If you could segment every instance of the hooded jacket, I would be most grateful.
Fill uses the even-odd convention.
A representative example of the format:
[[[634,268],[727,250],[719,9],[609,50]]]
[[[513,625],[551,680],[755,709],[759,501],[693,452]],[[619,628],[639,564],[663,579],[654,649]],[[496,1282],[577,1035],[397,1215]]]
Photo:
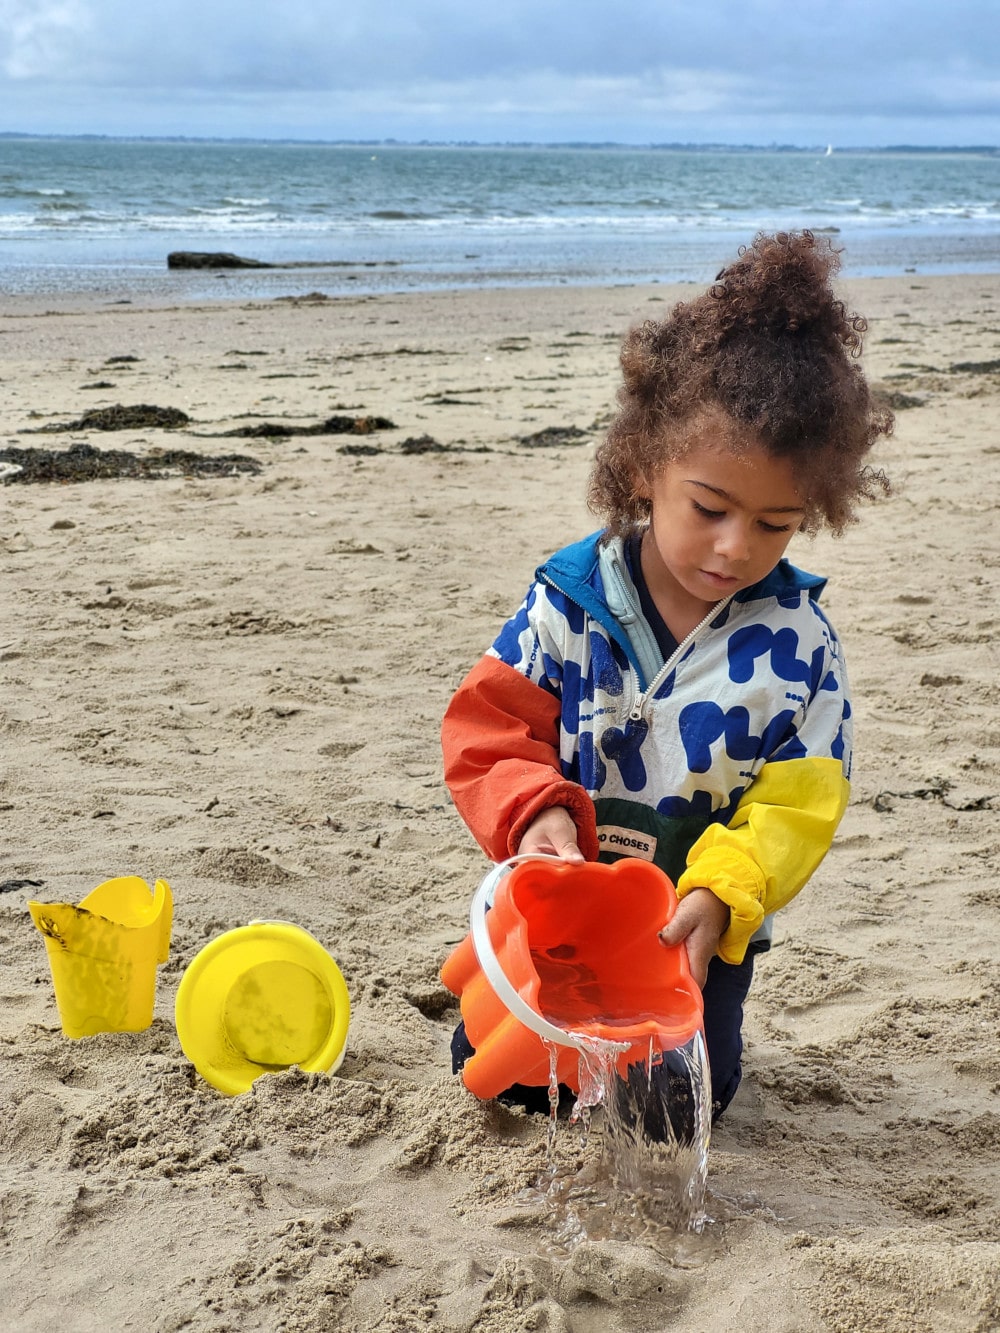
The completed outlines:
[[[664,663],[630,577],[620,538],[602,544],[597,533],[562,550],[540,567],[523,603],[458,689],[442,722],[445,777],[458,810],[487,854],[496,862],[514,854],[527,827],[546,807],[565,806],[577,824],[579,847],[588,860],[636,856],[657,863],[675,882],[679,896],[706,886],[730,907],[730,921],[717,950],[725,962],[741,962],[750,939],[770,940],[770,916],[802,888],[827,851],[848,801],[851,753],[851,713],[846,672],[837,635],[817,603],[826,581],[782,561],[764,579],[716,606]]]

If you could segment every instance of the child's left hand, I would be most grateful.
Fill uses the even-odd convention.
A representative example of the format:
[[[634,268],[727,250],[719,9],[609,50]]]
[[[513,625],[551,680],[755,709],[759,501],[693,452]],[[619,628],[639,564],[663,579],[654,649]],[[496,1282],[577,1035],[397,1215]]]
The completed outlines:
[[[691,974],[701,988],[705,984],[709,962],[716,952],[719,940],[729,924],[730,908],[706,888],[692,889],[680,902],[670,922],[659,932],[659,940],[666,945],[686,944]]]

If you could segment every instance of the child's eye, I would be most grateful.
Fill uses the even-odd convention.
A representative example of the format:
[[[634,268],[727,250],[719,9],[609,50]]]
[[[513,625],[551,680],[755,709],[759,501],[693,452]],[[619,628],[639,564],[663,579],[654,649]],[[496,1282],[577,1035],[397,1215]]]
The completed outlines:
[[[724,511],[715,511],[708,508],[696,501],[692,501],[694,508],[698,514],[706,518],[713,519],[724,517]]]
[[[765,522],[761,519],[760,524],[761,528],[767,533],[776,534],[788,532],[791,528],[791,524],[778,525]]]

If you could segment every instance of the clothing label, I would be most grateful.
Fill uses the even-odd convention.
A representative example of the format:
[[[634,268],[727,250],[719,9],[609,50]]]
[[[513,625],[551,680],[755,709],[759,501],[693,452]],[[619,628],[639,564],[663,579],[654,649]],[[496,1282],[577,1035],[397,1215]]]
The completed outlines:
[[[600,851],[609,853],[635,857],[652,863],[656,854],[657,840],[655,836],[617,825],[602,825],[597,827],[597,838]]]

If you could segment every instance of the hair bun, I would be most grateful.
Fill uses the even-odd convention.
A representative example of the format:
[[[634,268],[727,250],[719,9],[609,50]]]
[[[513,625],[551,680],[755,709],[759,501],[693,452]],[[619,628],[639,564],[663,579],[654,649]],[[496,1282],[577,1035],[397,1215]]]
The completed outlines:
[[[860,351],[864,320],[847,317],[842,303],[835,299],[830,283],[840,266],[839,254],[828,238],[817,239],[813,233],[806,230],[796,233],[759,234],[750,245],[741,247],[738,259],[719,273],[709,295],[720,304],[719,314],[722,336],[741,330],[765,331],[777,337],[820,326],[833,329],[838,340],[854,354]]]

